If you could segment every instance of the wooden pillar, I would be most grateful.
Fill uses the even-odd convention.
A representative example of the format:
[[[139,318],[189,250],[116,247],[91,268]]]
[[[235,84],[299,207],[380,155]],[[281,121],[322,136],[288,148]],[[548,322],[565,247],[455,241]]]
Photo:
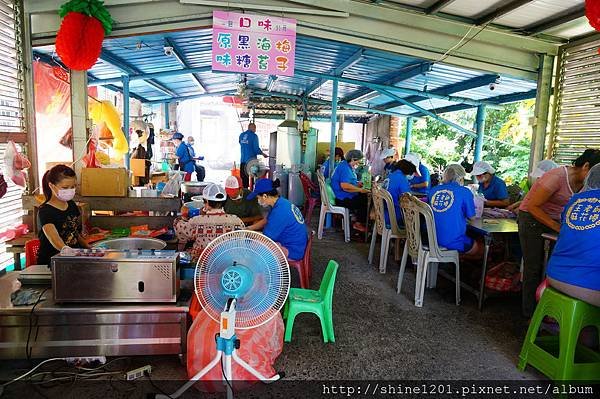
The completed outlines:
[[[73,137],[73,158],[75,162],[73,167],[80,183],[82,164],[81,159],[85,154],[87,150],[86,146],[88,137],[88,98],[87,75],[86,71],[77,71],[71,70],[70,75],[71,112],[71,117]]]

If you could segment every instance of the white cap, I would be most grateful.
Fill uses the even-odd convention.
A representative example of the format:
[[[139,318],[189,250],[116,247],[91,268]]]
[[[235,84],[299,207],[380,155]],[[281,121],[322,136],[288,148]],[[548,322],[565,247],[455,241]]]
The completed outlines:
[[[214,183],[210,183],[204,188],[202,196],[205,200],[210,201],[226,201],[226,195],[224,189],[220,186]]]
[[[380,159],[382,159],[382,160],[388,157],[392,157],[394,156],[396,152],[394,148],[389,148],[385,150],[380,154]]]
[[[417,154],[411,153],[409,153],[405,155],[404,159],[408,161],[414,165],[416,169],[416,170],[415,174],[418,176],[422,176],[421,175],[419,171],[420,163],[420,158]]]
[[[559,165],[553,161],[551,160],[541,160],[537,165],[530,175],[533,178],[538,178],[544,175],[548,171],[559,167]]]
[[[477,176],[482,175],[486,173],[493,174],[495,173],[495,169],[488,163],[484,161],[478,161],[473,165],[473,169],[471,173],[472,176]]]

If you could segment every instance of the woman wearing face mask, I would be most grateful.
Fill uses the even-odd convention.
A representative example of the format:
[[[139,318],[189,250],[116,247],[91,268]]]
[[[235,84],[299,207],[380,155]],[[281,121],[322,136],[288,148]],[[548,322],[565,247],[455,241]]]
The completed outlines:
[[[428,168],[421,162],[421,157],[417,154],[413,153],[409,153],[403,158],[407,161],[411,163],[415,166],[416,170],[414,174],[407,176],[410,184],[411,190],[417,193],[428,195],[431,184],[430,172]]]
[[[62,251],[68,253],[71,247],[78,247],[89,248],[88,244],[81,235],[82,224],[79,209],[73,200],[77,181],[75,173],[72,169],[64,165],[56,165],[44,174],[42,182],[43,193],[46,199],[39,209],[39,218],[41,229],[38,234],[40,241],[40,246],[38,254],[38,264],[50,264],[50,258]]]
[[[535,292],[543,277],[544,245],[543,233],[552,233],[559,232],[561,228],[560,220],[563,209],[573,195],[580,191],[591,168],[600,162],[600,150],[594,149],[589,149],[573,161],[573,166],[563,166],[549,171],[536,181],[520,205],[518,221],[519,227],[519,237],[523,254],[524,267],[523,272],[522,309],[524,317],[531,317],[535,309]]]
[[[474,163],[471,175],[474,176],[479,184],[478,192],[484,195],[485,199],[484,205],[487,207],[504,208],[510,204],[508,190],[505,182],[495,174],[495,170],[489,163],[482,161]]]
[[[336,168],[331,179],[331,186],[336,198],[336,205],[348,208],[355,212],[357,219],[353,226],[356,230],[366,232],[365,224],[367,216],[367,206],[368,198],[366,194],[370,192],[362,187],[362,183],[359,184],[355,171],[363,157],[362,151],[355,149],[346,152],[345,159]]]
[[[304,256],[304,252],[308,241],[307,231],[301,211],[293,204],[286,199],[279,196],[277,189],[280,184],[279,180],[272,181],[265,178],[258,180],[255,185],[254,191],[247,196],[247,200],[252,200],[257,197],[259,205],[265,208],[272,207],[266,219],[266,223],[262,233],[278,244],[288,259],[293,260],[301,260]]]

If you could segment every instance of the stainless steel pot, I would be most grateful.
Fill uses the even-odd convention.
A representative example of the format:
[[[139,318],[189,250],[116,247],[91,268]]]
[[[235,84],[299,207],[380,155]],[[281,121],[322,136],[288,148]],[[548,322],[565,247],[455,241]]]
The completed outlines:
[[[120,250],[126,250],[124,249],[135,250],[139,249],[148,250],[152,249],[161,250],[166,248],[167,244],[163,241],[158,239],[152,238],[142,238],[124,237],[126,238],[121,238],[105,240],[99,242],[93,245],[94,248],[98,248]]]
[[[204,189],[209,183],[207,182],[183,182],[181,185],[181,190],[183,194],[201,195],[202,194]]]

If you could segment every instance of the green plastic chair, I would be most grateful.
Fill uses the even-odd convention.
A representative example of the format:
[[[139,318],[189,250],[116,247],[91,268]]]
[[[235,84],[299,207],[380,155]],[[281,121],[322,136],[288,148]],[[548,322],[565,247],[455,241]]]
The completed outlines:
[[[524,371],[528,363],[554,381],[573,380],[600,381],[600,354],[589,348],[577,344],[580,332],[585,326],[596,326],[600,331],[600,308],[561,293],[552,288],[548,287],[544,291],[536,308],[519,356],[518,370]],[[549,316],[557,320],[560,328],[559,336],[549,336],[537,337],[538,330],[545,316]]]
[[[295,318],[299,313],[313,313],[319,317],[321,324],[324,342],[335,342],[332,314],[332,302],[335,280],[339,266],[336,261],[330,260],[325,272],[318,291],[298,288],[291,288],[289,294],[288,299],[284,308],[283,318],[286,319],[286,324],[284,342],[291,342],[292,331]]]

